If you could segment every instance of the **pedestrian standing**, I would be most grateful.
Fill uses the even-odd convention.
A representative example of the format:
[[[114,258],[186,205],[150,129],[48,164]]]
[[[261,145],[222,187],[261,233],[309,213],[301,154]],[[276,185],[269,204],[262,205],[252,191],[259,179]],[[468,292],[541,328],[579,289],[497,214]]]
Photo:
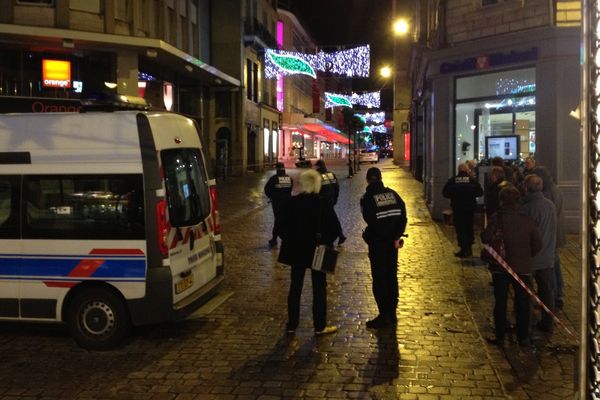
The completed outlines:
[[[401,246],[402,239],[407,223],[406,207],[400,196],[393,190],[384,186],[381,172],[377,167],[373,167],[368,170],[366,175],[367,183],[366,191],[360,201],[362,214],[367,226],[363,233],[363,238],[367,244],[372,276],[372,289],[379,313],[374,319],[367,321],[366,327],[377,329],[396,325],[397,320],[396,310],[397,308],[399,291],[397,274],[398,268],[398,250]]]
[[[332,208],[326,206],[324,200],[318,195],[321,188],[321,179],[319,174],[311,169],[303,171],[299,179],[301,193],[291,198],[286,220],[283,239],[278,260],[280,262],[291,266],[291,277],[288,298],[288,320],[286,327],[287,333],[295,333],[299,323],[301,297],[306,269],[311,270],[313,301],[312,309],[314,330],[316,335],[329,334],[337,331],[337,326],[327,326],[327,285],[325,273],[310,268],[314,254],[316,246],[320,244],[331,246],[336,237],[335,227],[333,221]]]
[[[499,230],[504,245],[505,255],[505,261],[530,288],[532,286],[533,258],[539,251],[542,245],[542,240],[533,220],[522,211],[519,206],[520,193],[513,185],[500,190],[499,197],[500,206],[498,210],[490,219],[489,223],[481,235],[481,242],[489,245]],[[515,304],[517,336],[518,343],[522,345],[530,344],[529,332],[531,307],[531,302],[528,294],[518,283],[515,279],[499,266],[490,264],[495,299],[494,312],[495,337],[487,338],[488,342],[503,347],[507,323],[506,316],[509,285],[513,287],[515,295]]]
[[[460,250],[454,255],[463,258],[472,256],[472,245],[474,242],[474,233],[473,228],[474,218],[474,214],[476,207],[476,198],[483,195],[483,190],[480,184],[470,174],[470,170],[466,163],[458,164],[458,174],[447,181],[443,189],[443,196],[450,199],[452,208],[454,225],[458,243]]]
[[[334,221],[337,232],[338,241],[338,245],[343,244],[347,239],[343,232],[343,230],[334,208],[337,203],[339,195],[339,184],[336,176],[333,172],[328,170],[323,159],[318,159],[315,166],[321,177],[321,186],[320,197],[322,197],[325,203],[326,207],[330,207],[332,213],[335,217],[335,221]]]
[[[268,244],[272,247],[277,246],[277,238],[282,236],[282,225],[285,211],[290,201],[293,184],[292,178],[286,174],[286,171],[283,163],[279,162],[276,165],[276,174],[269,179],[265,185],[264,192],[271,202],[274,218],[274,225],[272,231],[272,237]]]
[[[352,178],[354,174],[354,157],[353,153],[349,151],[347,154],[348,162],[348,178]]]
[[[554,296],[554,288],[555,284],[554,267],[556,248],[557,215],[555,206],[551,201],[543,196],[542,192],[543,184],[542,179],[537,175],[531,174],[525,177],[524,183],[525,195],[523,199],[523,206],[527,214],[533,219],[542,238],[542,247],[540,251],[534,258],[534,275],[537,286],[538,295],[540,299],[551,311],[555,311]],[[538,329],[548,333],[553,332],[553,319],[551,315],[542,310],[541,320],[535,325]]]
[[[562,192],[554,182],[547,168],[540,166],[535,168],[531,171],[542,179],[543,185],[542,194],[554,204],[556,209],[557,217],[556,250],[554,266],[555,282],[555,288],[554,292],[555,306],[562,309],[564,302],[563,298],[564,284],[560,259],[560,248],[566,244],[566,236],[564,227],[563,196]]]
[[[500,166],[493,166],[488,176],[490,181],[486,183],[484,191],[484,198],[485,214],[488,219],[496,212],[499,206],[499,191],[511,184],[505,180],[505,176],[504,169]]]

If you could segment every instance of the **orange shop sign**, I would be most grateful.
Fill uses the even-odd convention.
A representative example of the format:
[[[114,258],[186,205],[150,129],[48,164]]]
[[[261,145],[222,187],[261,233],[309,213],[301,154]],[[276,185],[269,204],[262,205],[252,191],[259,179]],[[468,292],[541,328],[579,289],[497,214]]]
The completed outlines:
[[[71,65],[70,61],[56,60],[52,60],[42,59],[42,69],[43,81],[42,83],[44,87],[63,88],[71,88]]]

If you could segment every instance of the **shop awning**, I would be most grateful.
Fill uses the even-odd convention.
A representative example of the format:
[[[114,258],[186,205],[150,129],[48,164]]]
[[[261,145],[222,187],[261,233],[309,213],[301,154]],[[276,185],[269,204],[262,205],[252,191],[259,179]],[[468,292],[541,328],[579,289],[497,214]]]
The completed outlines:
[[[339,130],[315,118],[305,118],[302,124],[302,128],[312,133],[325,139],[325,141],[342,143],[343,144],[350,144],[353,142]]]

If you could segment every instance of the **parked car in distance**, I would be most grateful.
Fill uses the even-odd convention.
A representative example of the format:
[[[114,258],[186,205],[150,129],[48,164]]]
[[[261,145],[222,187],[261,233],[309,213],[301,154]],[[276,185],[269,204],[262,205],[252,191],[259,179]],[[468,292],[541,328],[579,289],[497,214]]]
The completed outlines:
[[[382,148],[379,150],[379,154],[380,158],[392,158],[393,156],[393,149],[391,148]]]
[[[378,154],[376,149],[362,149],[360,150],[359,161],[361,163],[377,163],[379,160],[379,154]]]

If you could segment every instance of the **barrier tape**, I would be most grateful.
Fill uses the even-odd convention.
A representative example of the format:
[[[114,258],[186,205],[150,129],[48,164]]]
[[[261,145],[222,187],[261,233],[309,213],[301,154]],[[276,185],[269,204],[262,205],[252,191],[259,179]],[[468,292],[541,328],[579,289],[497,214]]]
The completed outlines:
[[[570,336],[579,344],[579,340],[566,326],[539,298],[527,285],[496,251],[490,246],[486,244],[482,244],[482,247],[503,267],[505,271],[509,273],[526,292],[532,297],[534,301],[548,313],[559,326],[563,328],[566,333]]]

